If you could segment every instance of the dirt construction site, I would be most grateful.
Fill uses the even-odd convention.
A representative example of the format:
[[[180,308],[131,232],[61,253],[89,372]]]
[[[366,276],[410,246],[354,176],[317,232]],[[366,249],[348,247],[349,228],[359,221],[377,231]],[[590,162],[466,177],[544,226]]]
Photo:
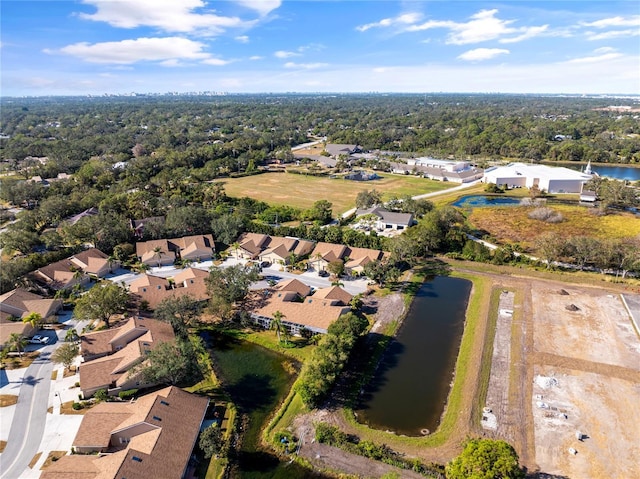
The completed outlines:
[[[628,479],[640,477],[640,460],[637,455],[640,432],[640,336],[634,324],[640,325],[640,294],[609,283],[584,285],[541,277],[468,271],[472,275],[488,279],[492,293],[482,295],[480,317],[469,359],[469,371],[462,383],[462,401],[455,413],[456,423],[449,438],[439,446],[428,446],[415,442],[396,440],[391,433],[384,441],[393,449],[426,462],[445,464],[459,454],[465,438],[478,436],[505,440],[514,446],[530,479]],[[313,421],[332,422],[346,432],[368,439],[380,440],[380,435],[369,437],[365,428],[356,429],[339,413],[325,409],[301,418],[299,432],[312,430]],[[343,470],[344,465],[333,461],[334,455],[306,446],[301,451],[315,466],[332,470]],[[348,472],[358,477],[381,477],[372,472],[370,460],[351,455]],[[490,347],[491,366],[484,404],[475,405],[481,393],[482,354]],[[378,299],[385,304],[390,296]],[[493,332],[491,318],[496,319]]]
[[[532,367],[533,371],[531,406],[534,431],[535,461],[539,469],[550,475],[575,479],[584,478],[625,478],[640,477],[640,463],[637,453],[640,436],[640,413],[637,408],[640,403],[640,341],[621,294],[598,289],[570,287],[534,282],[531,286],[533,341]]]

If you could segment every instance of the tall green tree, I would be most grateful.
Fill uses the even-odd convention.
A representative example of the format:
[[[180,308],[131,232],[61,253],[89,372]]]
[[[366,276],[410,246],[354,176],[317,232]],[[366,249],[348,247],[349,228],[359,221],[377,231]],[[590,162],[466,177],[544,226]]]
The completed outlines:
[[[365,190],[358,193],[356,197],[356,207],[360,209],[365,209],[382,203],[382,194],[374,189],[372,190]]]
[[[446,466],[446,479],[520,479],[526,477],[519,464],[519,458],[513,447],[503,440],[482,439],[471,439],[466,442],[463,452]]]
[[[63,364],[63,365],[68,371],[79,353],[78,345],[72,342],[68,342],[61,345],[55,350],[51,356],[51,360],[55,363]]]
[[[209,459],[214,456],[219,457],[224,450],[224,438],[220,427],[216,421],[200,433],[199,444],[200,449],[203,451],[205,458]]]
[[[75,318],[97,321],[103,321],[107,327],[110,327],[110,320],[111,316],[126,312],[129,299],[129,295],[127,291],[118,285],[107,281],[95,285],[86,293],[77,300],[74,311]]]
[[[196,325],[203,309],[203,303],[188,295],[183,295],[178,297],[164,299],[155,309],[154,314],[157,319],[167,322],[171,324],[176,335],[184,340],[188,337],[188,329]]]
[[[207,353],[199,337],[187,339],[176,338],[172,341],[163,342],[147,353],[144,361],[137,367],[132,369],[131,375],[140,373],[145,383],[175,385],[187,382],[193,383],[202,379],[206,373],[207,367],[205,360]]]

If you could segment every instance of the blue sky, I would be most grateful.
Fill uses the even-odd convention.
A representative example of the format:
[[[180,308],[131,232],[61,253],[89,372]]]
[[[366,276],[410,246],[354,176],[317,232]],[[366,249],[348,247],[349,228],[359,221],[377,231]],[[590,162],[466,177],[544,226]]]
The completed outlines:
[[[57,1],[1,0],[1,92],[2,96],[204,91],[247,92],[431,92],[584,93],[640,94],[640,1],[491,1],[225,0],[99,0]]]

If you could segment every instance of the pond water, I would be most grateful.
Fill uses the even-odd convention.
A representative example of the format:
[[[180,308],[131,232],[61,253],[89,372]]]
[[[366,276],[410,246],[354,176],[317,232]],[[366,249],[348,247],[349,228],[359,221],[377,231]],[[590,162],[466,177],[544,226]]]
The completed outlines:
[[[203,337],[211,349],[212,356],[224,385],[224,389],[238,408],[238,413],[248,416],[248,427],[243,433],[242,447],[236,454],[237,466],[231,477],[248,478],[267,478],[278,477],[284,465],[277,457],[269,452],[259,448],[260,431],[270,415],[287,394],[295,377],[293,373],[294,365],[291,360],[282,355],[252,343],[240,340],[225,334],[211,334]],[[318,478],[323,477],[293,464],[287,466],[287,477],[295,478],[302,477]]]
[[[437,277],[422,284],[396,338],[389,346],[374,377],[364,390],[356,413],[359,421],[377,429],[388,430],[408,436],[420,436],[427,430],[433,432],[438,427],[449,392],[464,326],[465,315],[472,284],[468,280],[446,277]]]
[[[480,195],[468,195],[460,198],[451,205],[456,207],[465,208],[485,207],[494,206],[515,206],[521,204],[522,198],[507,197]]]
[[[640,168],[621,166],[592,165],[592,171],[600,176],[621,180],[640,181]],[[569,165],[562,165],[575,170],[581,171],[587,165],[576,165],[573,164]]]

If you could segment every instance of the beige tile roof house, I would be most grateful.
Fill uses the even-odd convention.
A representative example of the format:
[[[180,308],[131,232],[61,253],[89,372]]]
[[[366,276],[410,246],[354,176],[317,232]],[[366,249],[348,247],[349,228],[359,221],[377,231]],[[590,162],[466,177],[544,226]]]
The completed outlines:
[[[260,261],[267,261],[273,263],[279,263],[288,264],[292,253],[299,257],[303,257],[307,255],[313,250],[314,242],[291,237],[286,237],[272,236],[255,233],[243,233],[238,240],[239,248],[237,253],[234,248],[229,249],[231,254],[240,258],[251,259],[260,259]]]
[[[270,236],[265,248],[259,255],[261,261],[266,261],[273,263],[290,264],[292,254],[299,258],[308,255],[313,249],[314,243],[310,241],[289,237]]]
[[[349,306],[353,296],[345,290],[338,286],[333,286],[325,288],[319,289],[315,291],[312,297],[316,299],[329,300],[336,301],[338,305]]]
[[[207,290],[206,279],[209,275],[208,272],[193,268],[185,268],[175,275],[170,283],[169,279],[148,274],[143,274],[129,285],[129,289],[136,299],[140,301],[146,301],[150,309],[154,309],[164,300],[168,298],[174,298],[185,295],[189,295],[194,299],[201,301],[209,299]]]
[[[305,298],[307,296],[311,293],[311,287],[305,284],[297,279],[294,278],[289,280],[278,283],[274,288],[274,290],[279,291],[288,292],[292,292],[296,294],[301,298]]]
[[[370,262],[380,260],[384,257],[383,251],[364,248],[349,247],[346,255],[349,259],[345,264],[345,269],[350,272],[362,273],[364,266]]]
[[[38,313],[44,319],[53,316],[59,311],[62,306],[62,301],[54,299],[47,299],[23,289],[17,288],[0,296],[0,350],[12,334],[15,333],[28,337],[34,334],[35,330],[32,326],[21,321],[22,318],[33,312]],[[17,321],[10,321],[11,317],[20,319]]]
[[[239,258],[254,259],[266,248],[268,243],[270,240],[270,236],[256,233],[243,233],[239,238],[237,242],[239,244],[239,248],[236,252],[233,248],[233,254],[238,256]]]
[[[275,312],[279,311],[284,315],[282,321],[292,335],[300,335],[305,328],[315,333],[326,333],[329,326],[342,315],[350,311],[349,307],[341,305],[338,300],[330,299],[319,299],[308,295],[302,302],[296,301],[297,295],[282,293],[275,291],[267,297],[257,302],[256,306],[251,312],[251,317],[255,323],[269,330]]]
[[[208,398],[188,393],[176,387],[172,386],[141,397],[136,402],[100,403],[86,413],[72,446],[78,454],[65,456],[44,469],[40,479],[178,479],[186,477],[190,458],[198,437],[201,425],[208,407]]]
[[[98,389],[107,389],[111,395],[125,389],[151,386],[141,382],[140,378],[129,374],[131,369],[144,359],[145,354],[161,343],[175,339],[172,327],[167,323],[148,318],[137,317],[131,319],[121,327],[108,330],[85,334],[81,336],[81,353],[85,361],[80,366],[80,387],[84,397],[91,397]]]
[[[211,234],[205,235],[196,235],[178,238],[155,240],[136,243],[136,254],[142,263],[148,264],[152,266],[172,265],[177,258],[186,259],[194,261],[199,261],[208,260],[212,258],[215,251],[215,245],[214,240]]]
[[[136,243],[136,255],[142,263],[154,266],[170,265],[174,263],[176,258],[175,252],[170,248],[169,241],[165,239],[160,239]]]
[[[55,290],[72,288],[76,283],[85,284],[90,280],[89,275],[99,277],[103,277],[110,272],[118,264],[114,262],[110,262],[107,255],[101,251],[95,248],[90,248],[65,259],[37,269],[31,276],[37,281],[44,283]]]
[[[315,246],[309,257],[309,261],[318,270],[325,270],[328,264],[334,261],[344,258],[347,254],[347,247],[343,245],[323,242],[318,242]]]
[[[112,271],[117,265],[115,261],[109,261],[109,257],[104,253],[98,249],[94,248],[90,248],[69,258],[70,261],[77,267],[87,274],[99,277],[103,277]]]
[[[68,258],[63,260],[55,262],[40,268],[32,273],[32,277],[37,281],[45,284],[55,290],[68,289],[77,284],[87,284],[90,279],[88,275],[84,273],[81,269]]]
[[[215,245],[213,237],[210,233],[206,235],[197,235],[171,239],[169,242],[173,244],[178,250],[178,256],[183,260],[188,259],[194,261],[201,261],[211,259],[215,251]]]

